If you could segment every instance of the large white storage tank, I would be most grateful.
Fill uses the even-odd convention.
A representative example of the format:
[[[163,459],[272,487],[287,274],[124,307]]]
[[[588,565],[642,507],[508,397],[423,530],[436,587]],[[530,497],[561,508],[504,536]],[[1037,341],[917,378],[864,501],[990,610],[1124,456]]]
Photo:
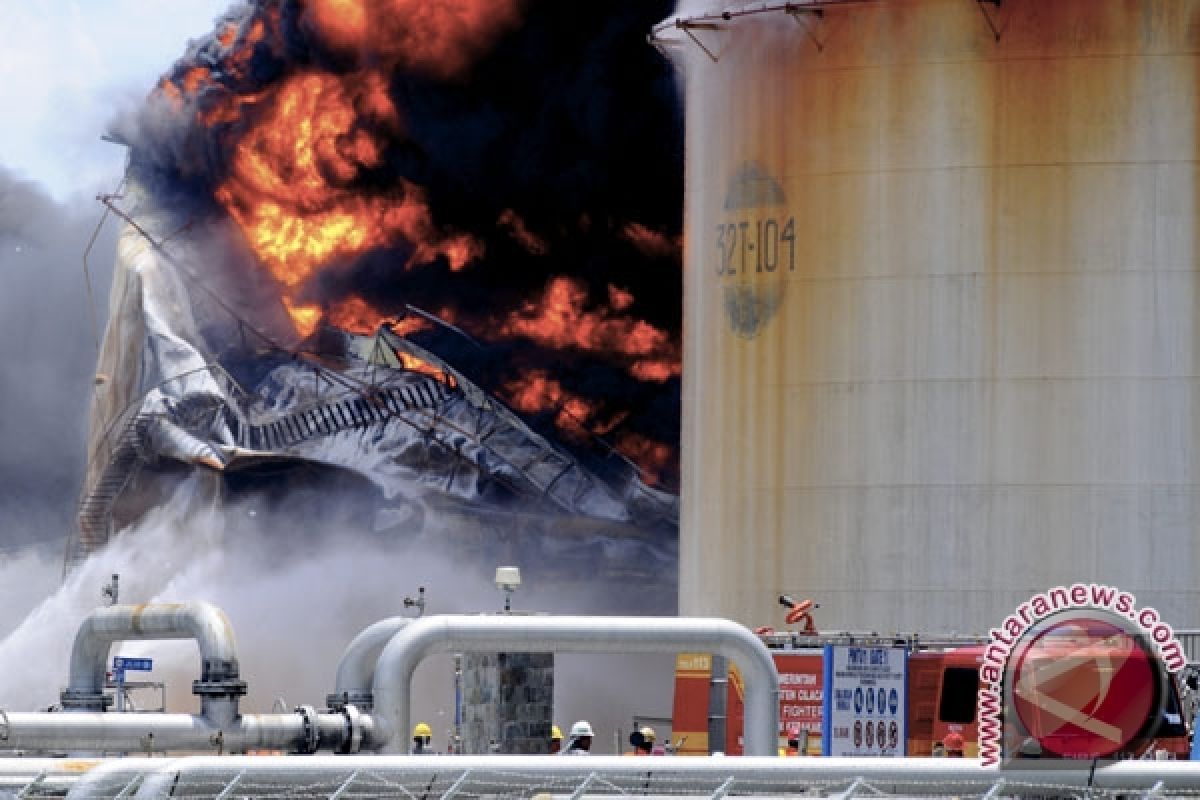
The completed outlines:
[[[1179,627],[1200,624],[1200,502],[1200,282],[1197,270],[1197,91],[1200,72],[1200,4],[1191,0],[871,0],[856,2],[688,4],[656,32],[682,61],[687,121],[684,439],[680,612],[732,617],[749,624],[781,624],[780,591],[816,599],[822,629],[986,631],[1032,593],[1065,582],[1096,580],[1121,586]]]

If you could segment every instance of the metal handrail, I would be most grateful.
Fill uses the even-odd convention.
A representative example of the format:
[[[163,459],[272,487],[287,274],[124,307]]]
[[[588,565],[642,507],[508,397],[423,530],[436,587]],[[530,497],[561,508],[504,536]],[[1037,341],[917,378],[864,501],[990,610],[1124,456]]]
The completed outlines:
[[[652,40],[667,30],[674,28],[685,29],[696,26],[712,26],[740,17],[781,12],[789,14],[807,12],[816,12],[828,7],[868,3],[876,0],[793,0],[789,2],[764,2],[756,4],[740,3],[723,11],[703,13],[687,16],[672,17],[653,26],[650,35]]]
[[[115,453],[112,434],[119,424],[122,428],[122,437],[126,432],[129,425],[138,418],[138,411],[148,395],[153,391],[160,390],[173,382],[207,371],[213,372],[214,377],[223,377],[230,383],[227,389],[232,396],[248,396],[245,391],[223,366],[215,361],[165,378],[141,392],[135,399],[131,401],[117,414],[113,416],[101,435],[88,460],[89,468],[97,457],[101,445],[108,445],[107,457],[111,459]]]
[[[1194,794],[1200,787],[1200,762],[1127,761],[1096,765],[1091,760],[1056,764],[1030,762],[999,769],[984,767],[978,759],[827,757],[823,758],[599,756],[315,756],[197,756],[177,758],[111,760],[80,777],[73,794],[108,797],[138,774],[146,776],[144,785],[159,788],[149,796],[213,796],[236,779],[238,791],[247,795],[332,797],[353,778],[354,792],[360,796],[441,799],[459,792],[468,796],[532,797],[543,795],[564,800],[584,786],[583,796],[710,797],[736,784],[735,796],[759,798],[782,797],[844,796],[853,787],[877,794],[905,796],[1049,796],[1086,796],[1133,795],[1152,791]]]

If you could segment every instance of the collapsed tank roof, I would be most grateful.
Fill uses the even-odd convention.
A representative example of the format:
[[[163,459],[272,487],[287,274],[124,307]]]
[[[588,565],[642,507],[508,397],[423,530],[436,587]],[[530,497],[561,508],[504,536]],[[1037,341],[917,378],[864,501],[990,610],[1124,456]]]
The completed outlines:
[[[528,426],[520,417],[441,358],[384,326],[366,336],[329,328],[301,340],[287,322],[276,290],[242,263],[220,224],[200,225],[165,209],[135,184],[125,198],[126,223],[119,240],[109,322],[100,358],[89,445],[89,463],[79,516],[80,530],[68,556],[73,562],[105,543],[115,528],[138,519],[156,499],[156,492],[144,488],[167,475],[167,484],[178,481],[180,467],[226,475],[251,475],[267,466],[318,464],[357,473],[378,490],[376,517],[404,523],[391,525],[404,535],[418,532],[429,509],[457,517],[490,515],[495,527],[528,527],[533,516],[558,520],[560,535],[644,540],[646,546],[627,553],[630,564],[670,574],[678,497],[645,485],[634,466],[615,452],[589,465]]]

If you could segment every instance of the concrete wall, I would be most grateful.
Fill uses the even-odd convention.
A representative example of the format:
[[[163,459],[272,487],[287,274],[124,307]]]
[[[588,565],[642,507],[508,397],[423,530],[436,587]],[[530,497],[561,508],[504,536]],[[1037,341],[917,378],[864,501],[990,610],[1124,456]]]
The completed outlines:
[[[1198,180],[1196,115],[1200,46],[1200,4],[1192,0],[1005,0],[1001,7],[960,0],[883,0],[825,8],[824,17],[795,20],[782,12],[738,17],[696,34],[718,57],[716,64],[676,29],[686,83],[687,124],[684,423],[680,612],[729,616],[751,625],[784,623],[774,597],[784,591],[817,599],[819,628],[985,630],[1037,590],[1080,579],[1112,582],[1157,608],[1177,627],[1200,625],[1198,597],[1200,301],[1195,235]]]
[[[468,653],[463,656],[463,752],[467,754],[543,754],[548,753],[552,721],[554,686],[554,655],[547,653],[508,653],[490,654]]]

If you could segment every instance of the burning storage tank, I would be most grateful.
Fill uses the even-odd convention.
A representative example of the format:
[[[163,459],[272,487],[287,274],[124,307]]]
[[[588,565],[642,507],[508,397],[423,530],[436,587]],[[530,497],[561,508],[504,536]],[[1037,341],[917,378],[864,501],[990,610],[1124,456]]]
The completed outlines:
[[[679,61],[686,89],[685,318],[680,613],[729,616],[756,626],[778,620],[777,595],[815,598],[821,628],[985,631],[1038,589],[1092,579],[1123,587],[1179,625],[1196,624],[1200,473],[1200,275],[1197,271],[1197,85],[1200,72],[1200,2],[1110,0],[890,0],[689,4],[655,28],[651,38]]]
[[[678,297],[682,163],[677,112],[660,94],[674,91],[671,65],[645,43],[645,30],[668,10],[667,2],[623,4],[592,27],[579,26],[570,7],[554,1],[254,0],[236,4],[163,75],[143,106],[117,121],[109,137],[130,146],[125,191],[102,199],[123,224],[94,401],[79,532],[67,560],[76,561],[174,495],[185,477],[197,508],[219,501],[265,528],[327,536],[347,528],[404,540],[429,535],[477,568],[524,562],[535,580],[591,578],[655,587],[655,608],[673,608],[678,500],[674,488],[680,358],[678,305],[658,301]],[[604,106],[579,105],[604,86]],[[659,143],[633,151],[652,130]],[[653,190],[633,180],[658,175]],[[260,510],[282,513],[264,523]]]
[[[107,202],[126,221],[119,242],[108,326],[98,364],[99,381],[94,399],[89,466],[68,565],[76,562],[186,486],[185,512],[217,504],[281,514],[313,536],[339,535],[347,527],[405,542],[425,535],[478,568],[502,560],[525,562],[546,582],[571,581],[586,573],[611,581],[659,579],[670,582],[678,498],[643,484],[629,461],[590,462],[533,430],[504,404],[445,361],[401,334],[401,322],[385,322],[370,336],[329,327],[298,340],[270,283],[261,284],[241,253],[223,240],[224,222],[182,221],[132,180],[120,204]],[[189,235],[171,237],[186,225]]]

